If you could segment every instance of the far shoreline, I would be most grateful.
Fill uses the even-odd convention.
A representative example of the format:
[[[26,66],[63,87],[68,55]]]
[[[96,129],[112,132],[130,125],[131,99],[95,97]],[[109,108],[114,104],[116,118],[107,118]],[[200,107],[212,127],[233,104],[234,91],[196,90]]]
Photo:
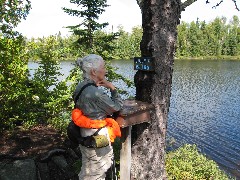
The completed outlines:
[[[231,60],[229,61],[234,60],[240,60],[240,56],[202,56],[200,57],[177,57],[173,59],[178,60]]]
[[[183,57],[175,57],[174,60],[181,61],[188,60],[193,61],[200,60],[204,61],[209,60],[213,60],[220,61],[218,60],[234,61],[240,61],[240,56],[209,56],[193,57],[185,57],[181,56]],[[70,58],[61,58],[57,61],[74,61],[78,58],[72,57],[68,57]],[[119,60],[127,61],[132,60],[135,58],[126,59],[128,58],[124,59],[125,58],[120,59],[116,58],[116,59],[109,60],[112,61],[118,60],[121,61]],[[41,61],[39,59],[37,60],[30,59],[29,62],[37,62]]]

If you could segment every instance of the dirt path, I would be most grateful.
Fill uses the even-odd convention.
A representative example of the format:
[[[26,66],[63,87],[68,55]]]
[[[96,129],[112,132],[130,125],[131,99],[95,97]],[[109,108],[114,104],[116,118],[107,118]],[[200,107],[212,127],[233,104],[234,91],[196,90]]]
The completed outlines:
[[[31,157],[35,157],[46,152],[55,148],[62,148],[64,143],[65,137],[55,130],[52,127],[48,126],[39,125],[28,130],[23,130],[23,128],[19,127],[15,129],[12,133],[8,132],[3,132],[5,133],[0,134],[0,160],[7,156],[9,157],[18,158]]]

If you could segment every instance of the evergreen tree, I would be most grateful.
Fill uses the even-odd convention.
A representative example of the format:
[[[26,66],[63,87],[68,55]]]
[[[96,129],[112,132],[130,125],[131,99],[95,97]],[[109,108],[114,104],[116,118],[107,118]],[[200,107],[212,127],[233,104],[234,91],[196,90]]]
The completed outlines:
[[[239,35],[240,23],[239,18],[237,16],[233,16],[232,21],[230,23],[229,35],[227,36],[229,36],[228,41],[228,55],[234,56],[238,55],[239,51],[238,52],[239,48],[240,44],[239,46],[240,40],[239,42],[240,33]]]
[[[176,56],[179,57],[183,56],[184,57],[189,57],[189,50],[188,45],[189,47],[188,43],[189,45],[187,38],[188,28],[188,24],[184,22],[183,22],[179,25],[178,26],[178,32],[177,47],[178,47],[177,49]]]
[[[129,41],[129,33],[124,31],[122,26],[118,26],[118,31],[120,32],[120,36],[119,37],[116,41],[116,43],[115,56],[116,59],[128,59],[130,58],[129,53],[129,48],[130,50],[129,46],[130,42]]]
[[[90,48],[90,50],[93,46],[94,34],[95,31],[100,30],[107,26],[109,24],[107,23],[98,23],[97,20],[99,19],[99,15],[103,13],[106,9],[103,9],[109,5],[106,4],[107,0],[71,0],[70,2],[77,5],[80,9],[75,9],[63,8],[64,12],[72,16],[76,16],[83,19],[79,24],[72,26],[68,26],[74,34],[79,36],[78,43],[82,46],[83,44],[86,48],[86,49]]]
[[[111,55],[116,45],[112,42],[119,36],[119,33],[104,33],[100,31],[108,25],[108,23],[98,23],[99,16],[103,13],[108,5],[106,4],[107,0],[70,0],[71,3],[76,4],[79,9],[75,9],[63,8],[64,12],[70,15],[79,17],[81,22],[77,25],[73,26],[68,26],[78,38],[76,48],[84,47],[84,52],[87,54],[93,53],[102,56],[105,61],[106,59],[106,65],[108,72],[108,80],[121,79],[130,87],[133,83],[129,82],[129,80],[120,75],[115,72],[115,68],[111,67],[108,61],[114,58]],[[81,78],[77,66],[72,70],[68,79],[74,80],[72,81],[76,82],[72,84],[72,88],[74,88],[76,84]]]
[[[213,27],[214,31],[213,34],[214,32],[215,46],[215,54],[213,55],[218,56],[220,56],[222,51],[222,46],[224,39],[224,30],[223,32],[224,27],[224,23],[225,23],[224,19],[218,18],[216,18],[213,22]]]
[[[136,26],[138,27],[133,27],[132,30],[130,38],[131,46],[131,52],[130,56],[131,58],[136,57],[140,57],[141,55],[140,50],[140,46],[139,46],[141,41],[142,35],[142,31],[141,27]]]
[[[196,22],[191,22],[190,24],[189,33],[188,37],[190,45],[189,47],[190,51],[190,56],[193,57],[198,57],[199,55],[199,50],[198,43],[199,45],[198,33],[199,29],[198,24],[198,22],[194,23]]]

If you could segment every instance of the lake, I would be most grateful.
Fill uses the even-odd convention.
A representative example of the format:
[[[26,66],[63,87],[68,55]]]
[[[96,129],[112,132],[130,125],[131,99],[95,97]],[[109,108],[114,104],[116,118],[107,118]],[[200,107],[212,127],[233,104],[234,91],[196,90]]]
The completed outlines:
[[[200,151],[218,163],[227,172],[240,178],[240,61],[232,61],[201,60],[175,60],[173,78],[172,91],[168,121],[167,139],[173,139],[177,142],[173,146],[166,148],[169,150],[174,149],[184,144],[196,144]],[[112,65],[119,68],[117,72],[132,80],[136,71],[133,70],[133,61],[112,61]],[[73,66],[70,61],[61,62],[61,71],[64,75],[58,78],[61,80],[66,77]],[[135,88],[129,88],[121,81],[116,83],[116,85],[127,90],[130,96],[134,96],[135,92]],[[36,63],[30,63],[28,67],[35,69],[37,65]],[[31,69],[31,75],[33,72]]]

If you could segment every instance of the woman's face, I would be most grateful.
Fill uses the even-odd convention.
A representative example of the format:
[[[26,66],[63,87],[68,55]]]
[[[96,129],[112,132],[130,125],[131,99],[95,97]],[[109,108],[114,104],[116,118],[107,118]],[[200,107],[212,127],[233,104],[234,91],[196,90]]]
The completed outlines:
[[[98,81],[103,81],[101,80],[105,79],[106,72],[107,72],[105,67],[105,63],[106,62],[102,61],[98,69],[96,69],[95,73],[96,71],[96,77]]]

